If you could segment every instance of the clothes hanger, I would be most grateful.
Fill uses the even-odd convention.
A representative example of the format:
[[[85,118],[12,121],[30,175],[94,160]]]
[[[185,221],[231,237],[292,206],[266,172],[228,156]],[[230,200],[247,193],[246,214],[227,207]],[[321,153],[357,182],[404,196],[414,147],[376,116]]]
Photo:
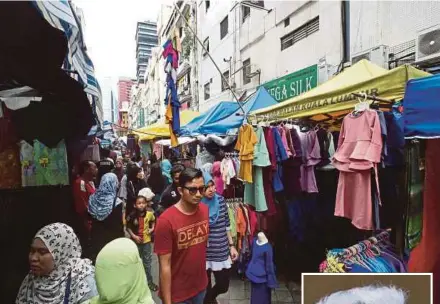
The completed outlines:
[[[358,99],[358,103],[355,105],[355,109],[353,114],[356,115],[360,113],[360,112],[364,112],[364,111],[369,109],[369,103],[367,100],[367,94],[365,93],[361,93],[364,95],[364,99],[363,100],[359,97],[356,99]]]

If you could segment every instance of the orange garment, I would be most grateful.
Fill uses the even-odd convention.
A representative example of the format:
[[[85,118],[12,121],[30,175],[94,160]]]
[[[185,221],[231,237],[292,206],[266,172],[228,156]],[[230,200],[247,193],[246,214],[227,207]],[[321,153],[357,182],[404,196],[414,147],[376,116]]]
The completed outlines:
[[[238,178],[244,181],[244,182],[253,183],[252,172],[252,163],[254,156],[254,149],[255,145],[258,141],[257,136],[251,125],[245,124],[240,128],[236,145],[234,149],[239,151],[240,161],[240,168]]]
[[[168,104],[166,109],[165,118],[166,122],[169,126],[170,135],[171,143],[171,147],[175,147],[178,146],[178,140],[176,135],[174,134],[172,126],[173,115],[172,114],[171,98],[171,94],[170,93]]]
[[[244,237],[246,233],[246,221],[244,216],[243,211],[239,206],[237,206],[236,213],[236,221],[237,241],[237,248],[240,253],[242,246],[242,242]]]

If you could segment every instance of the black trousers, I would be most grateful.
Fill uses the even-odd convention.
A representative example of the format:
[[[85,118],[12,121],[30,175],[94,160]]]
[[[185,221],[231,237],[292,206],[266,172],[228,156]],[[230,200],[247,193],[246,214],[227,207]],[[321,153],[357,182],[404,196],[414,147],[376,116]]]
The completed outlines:
[[[208,283],[207,290],[205,298],[204,303],[207,304],[215,300],[219,295],[227,292],[229,288],[230,278],[230,269],[223,269],[219,271],[217,271],[207,270],[208,279]],[[212,286],[211,277],[212,272],[214,275],[215,280],[215,284],[216,285]]]

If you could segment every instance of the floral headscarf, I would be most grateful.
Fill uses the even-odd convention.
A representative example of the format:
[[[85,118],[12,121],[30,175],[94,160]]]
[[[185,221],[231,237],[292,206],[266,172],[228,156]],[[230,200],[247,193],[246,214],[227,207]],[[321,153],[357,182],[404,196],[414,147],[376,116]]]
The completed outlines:
[[[117,176],[113,173],[108,173],[103,176],[100,185],[96,192],[90,196],[88,210],[91,216],[99,221],[103,221],[112,213],[113,207],[119,205],[120,201],[117,197],[119,182]]]
[[[17,297],[16,304],[58,304],[63,303],[65,295],[67,280],[70,274],[71,279],[69,304],[77,304],[91,289],[85,279],[86,278],[94,275],[94,268],[90,260],[85,259],[81,259],[82,250],[79,241],[72,228],[65,224],[61,223],[55,223],[46,226],[36,233],[35,238],[39,238],[45,245],[53,257],[55,264],[54,270],[47,276],[36,276],[30,273],[24,278]]]

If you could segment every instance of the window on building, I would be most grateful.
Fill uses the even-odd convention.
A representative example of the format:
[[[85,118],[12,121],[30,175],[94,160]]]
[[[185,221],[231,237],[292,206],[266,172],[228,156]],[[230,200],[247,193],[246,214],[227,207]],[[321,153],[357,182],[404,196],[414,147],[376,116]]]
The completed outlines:
[[[206,12],[207,12],[210,6],[210,2],[211,1],[207,0],[205,2],[205,8]]]
[[[290,25],[290,17],[289,17],[285,19],[284,22],[284,26],[286,27]]]
[[[250,58],[246,60],[243,63],[242,76],[243,74],[243,84],[245,85],[251,82],[249,75],[251,72],[251,63]]]
[[[210,97],[210,85],[211,83],[209,82],[205,84],[204,87],[204,100],[208,100]]]
[[[203,44],[205,48],[207,51],[207,52],[205,50],[203,50],[203,56],[206,56],[207,54],[208,51],[209,52],[210,51],[209,48],[209,37],[208,37],[204,40]]]
[[[227,16],[221,21],[220,26],[220,39],[223,39],[228,33],[228,16]]]
[[[223,73],[224,78],[222,78],[221,88],[222,92],[228,89],[228,85],[230,74],[229,70]],[[226,81],[224,80],[225,78],[226,80]]]
[[[319,16],[318,16],[296,29],[290,33],[281,38],[281,50],[288,48],[294,44],[306,38],[314,33],[319,31]]]

